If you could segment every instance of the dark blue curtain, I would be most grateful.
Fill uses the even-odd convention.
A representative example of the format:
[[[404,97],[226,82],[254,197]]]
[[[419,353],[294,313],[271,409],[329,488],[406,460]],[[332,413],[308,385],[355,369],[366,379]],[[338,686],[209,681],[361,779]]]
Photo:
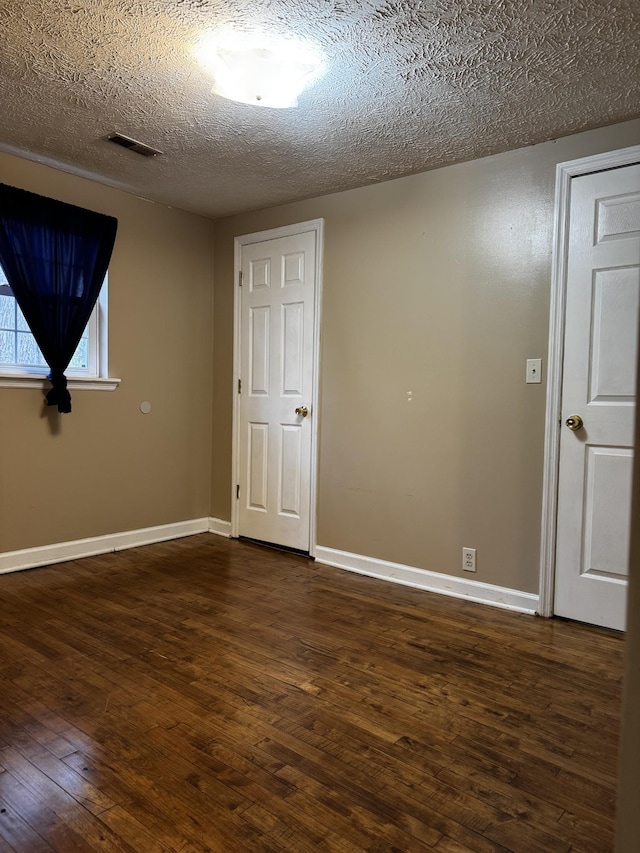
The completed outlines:
[[[50,369],[49,379],[53,387],[47,394],[47,405],[56,405],[61,413],[71,412],[71,400],[64,373],[76,349],[97,300],[108,266],[116,236],[117,222],[114,218],[15,188],[0,184],[0,261],[19,306]]]

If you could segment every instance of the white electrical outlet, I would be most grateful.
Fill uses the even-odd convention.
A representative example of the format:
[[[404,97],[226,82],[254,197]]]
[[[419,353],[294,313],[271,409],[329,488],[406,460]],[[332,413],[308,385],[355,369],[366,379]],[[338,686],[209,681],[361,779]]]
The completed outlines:
[[[538,384],[542,382],[542,359],[539,358],[535,359],[527,359],[526,366],[526,384]]]
[[[471,572],[476,572],[476,549],[472,548],[463,547],[463,552],[462,567],[464,571]]]

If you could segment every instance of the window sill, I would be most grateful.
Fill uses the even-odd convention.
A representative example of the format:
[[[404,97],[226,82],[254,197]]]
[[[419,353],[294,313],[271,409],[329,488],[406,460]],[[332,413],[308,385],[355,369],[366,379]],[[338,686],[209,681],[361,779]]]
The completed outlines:
[[[88,378],[74,376],[67,379],[67,386],[70,391],[88,390],[93,391],[114,391],[122,380],[118,378],[86,377]],[[18,374],[5,374],[0,376],[0,388],[12,388],[35,389],[46,391],[51,387],[47,379],[40,375]]]

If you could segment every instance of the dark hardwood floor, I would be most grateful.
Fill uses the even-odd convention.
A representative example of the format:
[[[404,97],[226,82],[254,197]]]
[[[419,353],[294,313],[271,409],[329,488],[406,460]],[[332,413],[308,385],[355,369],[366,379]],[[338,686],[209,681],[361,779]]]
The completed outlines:
[[[23,853],[93,851],[168,853],[279,851],[424,851],[604,852],[612,850],[623,640],[617,635],[569,623],[544,620],[459,601],[342,572],[307,560],[206,534],[201,536],[0,577],[0,850]]]

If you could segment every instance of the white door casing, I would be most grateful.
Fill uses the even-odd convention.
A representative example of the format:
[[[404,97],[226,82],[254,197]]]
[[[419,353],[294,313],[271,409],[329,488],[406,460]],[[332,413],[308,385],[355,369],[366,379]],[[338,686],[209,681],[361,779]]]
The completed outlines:
[[[545,615],[556,614],[616,629],[624,628],[635,395],[635,372],[640,281],[640,166],[619,167],[640,159],[640,147],[571,163],[558,167],[557,229],[551,323],[541,566],[540,610]],[[574,432],[566,427],[566,419],[579,414],[585,425]]]
[[[236,332],[234,389],[236,400],[234,415],[234,470],[236,474],[233,498],[232,535],[238,535],[312,553],[315,536],[315,497],[317,438],[317,383],[319,340],[319,307],[322,222],[316,221],[241,237],[236,240]],[[295,413],[304,406],[309,413],[305,416]]]

